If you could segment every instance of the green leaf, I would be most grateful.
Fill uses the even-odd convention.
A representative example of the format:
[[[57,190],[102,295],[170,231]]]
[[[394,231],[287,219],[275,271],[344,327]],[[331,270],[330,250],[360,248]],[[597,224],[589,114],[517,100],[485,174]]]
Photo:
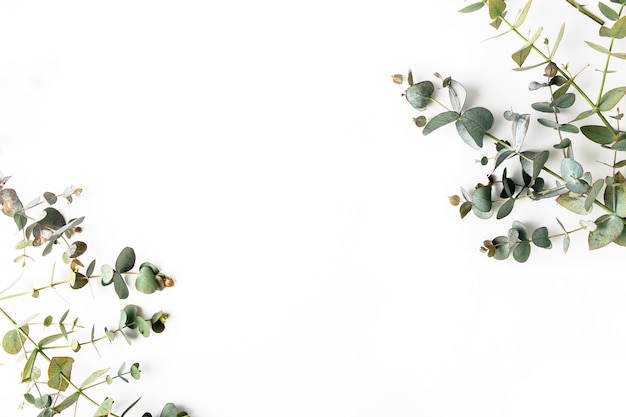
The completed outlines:
[[[594,109],[590,109],[592,110],[587,110],[580,113],[576,118],[572,120],[572,122],[582,120],[596,114],[596,110]]]
[[[594,183],[589,191],[587,196],[585,199],[584,206],[585,210],[590,211],[594,202],[598,195],[601,191],[604,184],[604,179],[599,179]]]
[[[132,364],[130,370],[131,375],[135,380],[139,380],[140,379],[140,375],[139,364],[137,363]]]
[[[474,191],[472,195],[472,201],[473,205],[477,210],[481,212],[486,213],[490,212],[492,208],[491,191],[491,186],[481,186]]]
[[[449,96],[452,107],[455,112],[460,113],[465,103],[466,97],[466,91],[463,85],[454,79],[450,79],[448,84],[448,88]]]
[[[124,299],[128,298],[129,294],[128,286],[127,285],[124,279],[120,273],[116,272],[115,272],[113,276],[113,280],[114,286],[116,293],[120,299]]]
[[[172,403],[167,403],[164,407],[161,412],[160,417],[178,417],[178,410],[176,406]],[[185,413],[186,414],[181,417],[183,417],[187,414]]]
[[[57,340],[67,336],[67,333],[63,334],[64,333],[58,333],[60,334],[56,334],[48,336],[40,340],[37,345],[41,348],[42,348],[56,341]]]
[[[508,199],[503,203],[497,213],[496,217],[497,219],[501,219],[509,215],[512,211],[514,207],[515,199],[511,198]]]
[[[482,107],[476,107],[467,110],[461,115],[461,119],[456,122],[457,131],[466,144],[475,149],[481,148],[483,144],[483,138],[485,134],[493,125],[494,118],[490,111]]]
[[[603,94],[598,104],[598,109],[601,111],[606,111],[610,110],[615,107],[626,94],[626,87],[619,87],[612,89],[607,92]]]
[[[82,389],[95,382],[99,378],[109,372],[110,368],[105,368],[107,369],[102,369],[94,372],[87,377],[80,386],[79,388]]]
[[[520,156],[520,160],[522,167],[523,171],[531,177],[531,181],[534,181],[539,175],[547,162],[549,155],[549,151],[542,151],[538,153],[528,151],[530,152],[525,152]]]
[[[458,11],[458,12],[463,13],[469,13],[477,11],[481,9],[485,4],[482,2],[477,2],[472,4],[471,4],[459,10]]]
[[[580,129],[584,136],[596,143],[604,145],[613,143],[617,137],[616,132],[610,129],[605,126],[597,125],[587,125],[580,128]]]
[[[551,104],[551,106],[558,108],[568,108],[572,106],[575,102],[575,94],[571,93],[566,93],[561,96],[555,99]]]
[[[577,214],[583,215],[587,215],[591,213],[591,209],[586,208],[585,201],[586,201],[584,197],[580,196],[572,197],[569,193],[558,195],[556,200],[558,204],[571,211]]]
[[[593,231],[589,233],[588,240],[588,245],[590,250],[594,250],[606,246],[620,237],[624,228],[624,224],[621,218],[613,215],[603,215],[595,221],[597,228]]]
[[[35,361],[39,351],[38,349],[34,349],[29,355],[26,363],[22,372],[22,381],[23,383],[32,381],[35,372]]]
[[[434,92],[435,88],[433,83],[429,81],[423,81],[409,87],[405,92],[405,96],[407,100],[415,109],[420,110],[424,110],[430,102],[431,97]]]
[[[532,240],[535,245],[539,247],[548,249],[552,247],[551,241],[550,241],[548,233],[548,229],[545,227],[540,227],[533,232],[532,236]]]
[[[69,380],[71,380],[71,374],[74,361],[73,357],[53,357],[49,363],[48,372],[48,385],[49,387],[59,391],[65,391],[69,385]]]
[[[566,181],[573,179],[580,179],[583,175],[583,168],[580,163],[579,163],[573,159],[569,158],[564,158],[561,163],[560,170],[562,178]]]
[[[28,325],[24,325],[19,328],[13,329],[9,331],[4,335],[2,343],[3,343],[3,350],[9,354],[18,354],[22,349],[23,343],[26,339],[23,333],[28,335],[29,329]]]
[[[460,116],[458,112],[452,111],[448,111],[439,114],[430,119],[423,129],[422,134],[427,135],[431,133],[435,130],[452,122],[456,121]]]
[[[529,241],[525,240],[519,242],[515,248],[513,252],[513,256],[516,261],[520,263],[523,263],[527,261],[530,255],[531,251],[531,246]]]
[[[135,317],[135,324],[137,325],[137,329],[141,335],[145,337],[149,337],[151,328],[151,325],[145,319],[140,316]]]
[[[518,221],[514,221],[512,224],[512,229],[513,229],[517,232],[519,240],[528,240],[528,231],[526,227],[522,222]]]
[[[114,401],[112,398],[107,397],[100,405],[94,414],[93,417],[106,417],[110,415]]]
[[[600,11],[608,20],[615,21],[619,19],[619,13],[618,13],[612,8],[604,3],[600,2],[599,1],[598,6]]]
[[[53,409],[56,413],[60,413],[64,410],[70,407],[75,404],[80,397],[81,393],[77,391],[73,393],[69,396],[65,398],[62,402],[55,406]]]
[[[585,43],[593,49],[599,52],[609,55],[611,54],[611,51],[605,47],[602,46],[588,41],[585,41]]]
[[[113,276],[115,272],[113,268],[109,265],[105,264],[101,266],[101,273],[102,277],[101,278],[102,285],[108,285],[112,283],[113,281]]]
[[[156,291],[161,289],[161,285],[158,279],[156,274],[153,269],[147,266],[142,266],[140,269],[139,274],[135,282],[135,286],[137,290],[145,294],[151,294]]]
[[[551,103],[547,102],[535,102],[537,103],[532,103],[531,106],[534,110],[545,113],[554,113],[556,110],[557,114],[559,111],[553,107]]]
[[[529,127],[530,121],[530,114],[517,114],[513,121],[512,132],[512,136],[515,150],[518,151],[520,150],[524,141]]]
[[[124,273],[130,271],[133,267],[136,260],[136,256],[133,248],[129,247],[125,247],[118,256],[116,261],[115,268],[119,273]]]
[[[516,63],[519,67],[523,67],[522,66],[529,55],[533,47],[534,42],[538,39],[542,32],[543,28],[539,28],[523,47],[519,49],[512,54],[512,58]]]
[[[552,50],[550,54],[550,59],[552,59],[555,55],[559,47],[564,34],[565,27],[565,23],[563,23],[557,36],[557,38],[552,47]]]
[[[504,0],[488,0],[489,15],[491,19],[496,19],[502,17],[506,9],[506,4]]]
[[[528,0],[524,7],[518,14],[514,22],[513,27],[515,28],[519,28],[524,22],[527,16],[531,6],[532,2],[532,0]]]
[[[614,181],[606,186],[604,196],[604,203],[610,210],[614,211],[617,216],[622,217],[626,217],[626,181],[622,175],[618,172],[614,177]]]
[[[125,306],[121,313],[123,313],[120,318],[120,323],[119,327],[121,328],[127,326],[134,329],[136,326],[135,320],[138,315],[139,311],[138,306],[131,304]]]
[[[613,144],[610,148],[610,149],[618,151],[626,151],[626,139],[619,139],[618,141]]]
[[[498,151],[497,156],[496,154],[494,169],[496,168],[506,160],[508,159],[515,154],[515,151],[505,148],[501,149],[503,150]]]
[[[617,39],[621,39],[625,37],[626,37],[626,16],[624,16],[616,21],[610,29],[609,32],[610,37],[616,38]]]
[[[532,46],[534,45],[530,44],[532,45],[526,45],[523,47],[514,52],[511,56],[511,57],[518,66],[518,67],[522,67],[523,64],[528,57],[531,51],[532,51]]]

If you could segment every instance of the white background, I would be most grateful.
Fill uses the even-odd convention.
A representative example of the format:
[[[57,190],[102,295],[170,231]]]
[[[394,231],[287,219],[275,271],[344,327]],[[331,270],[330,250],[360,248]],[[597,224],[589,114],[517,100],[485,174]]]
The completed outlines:
[[[622,416],[626,410],[626,313],[622,247],[613,246],[589,253],[583,233],[573,235],[570,251],[564,255],[557,239],[552,250],[535,250],[527,264],[491,260],[477,250],[483,240],[505,233],[514,218],[558,232],[555,214],[573,229],[579,220],[550,201],[534,203],[502,221],[461,220],[446,198],[485,179],[488,170],[473,162],[482,156],[461,142],[452,128],[424,137],[411,122],[416,113],[400,95],[405,87],[392,84],[390,75],[412,69],[417,80],[452,75],[468,88],[468,104],[490,107],[496,116],[495,132],[508,134],[502,111],[531,112],[529,104],[547,98],[527,89],[528,82],[541,79],[542,69],[517,74],[509,54],[522,45],[514,35],[485,41],[496,33],[489,25],[486,10],[466,16],[456,12],[466,1],[250,1],[212,2],[174,1],[1,1],[0,6],[0,169],[26,202],[44,190],[59,192],[72,183],[85,191],[67,212],[86,216],[84,238],[91,246],[84,260],[112,263],[123,246],[134,246],[140,260],[152,261],[176,279],[176,287],[152,296],[133,295],[128,301],[139,304],[149,314],[161,308],[171,314],[166,332],[126,346],[124,342],[100,345],[101,359],[86,347],[73,372],[84,376],[97,369],[140,361],[144,372],[141,381],[112,386],[96,396],[114,396],[118,413],[139,396],[143,396],[133,415],[157,411],[170,400],[197,417],[529,416]],[[536,1],[523,32],[544,26],[544,37],[554,39],[562,22],[568,21],[559,63],[570,62],[573,73],[591,62],[580,83],[594,85],[600,58],[581,42],[585,36],[598,43],[597,28],[564,2]],[[3,305],[21,320],[37,308],[56,317],[68,308],[86,325],[115,326],[122,303],[94,284],[91,291],[46,293],[35,304],[25,301]],[[14,357],[0,356],[1,415],[36,415],[36,410],[16,411],[23,390]],[[11,249],[18,238],[8,217],[3,223],[2,288],[18,274]],[[44,258],[28,269],[20,284],[47,283],[50,277],[50,261]],[[549,148],[556,140],[548,130],[532,125],[527,147]],[[78,415],[92,415],[91,407],[83,403]],[[523,3],[510,1],[511,18]]]

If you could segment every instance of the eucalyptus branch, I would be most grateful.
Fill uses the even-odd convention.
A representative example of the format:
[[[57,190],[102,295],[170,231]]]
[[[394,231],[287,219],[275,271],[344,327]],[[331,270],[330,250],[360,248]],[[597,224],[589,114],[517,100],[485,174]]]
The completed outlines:
[[[513,20],[507,20],[506,0],[482,0],[460,9],[464,13],[471,13],[486,7],[494,29],[502,25],[507,29],[498,36],[512,31],[525,44],[510,55],[520,70],[529,71],[544,65],[540,80],[531,82],[528,88],[532,91],[548,88],[550,100],[532,103],[533,110],[552,116],[534,119],[539,125],[556,133],[559,142],[547,149],[543,143],[533,144],[530,151],[525,145],[532,139],[525,140],[532,119],[530,114],[506,110],[502,117],[512,125],[511,137],[504,139],[492,134],[495,118],[491,110],[481,106],[465,108],[467,91],[460,82],[450,77],[444,78],[435,73],[448,93],[450,106],[433,97],[436,89],[430,80],[416,82],[409,71],[408,85],[403,95],[412,107],[422,113],[413,120],[425,136],[453,123],[461,140],[475,150],[484,149],[484,139],[491,139],[496,147],[493,155],[483,155],[479,160],[482,165],[491,164],[486,183],[479,182],[472,190],[461,189],[461,194],[449,197],[450,204],[458,206],[461,219],[472,213],[479,219],[502,219],[510,215],[518,205],[536,200],[553,199],[563,208],[583,217],[580,228],[567,230],[557,217],[557,222],[562,232],[550,233],[546,225],[531,230],[521,221],[515,220],[505,234],[485,241],[481,250],[500,261],[512,257],[519,262],[527,262],[533,247],[550,249],[554,239],[562,239],[564,252],[568,251],[571,233],[586,231],[589,250],[599,249],[613,243],[626,247],[626,179],[619,170],[626,165],[626,160],[617,157],[626,151],[626,132],[620,131],[620,121],[623,116],[618,107],[616,115],[607,115],[626,95],[626,85],[607,89],[607,77],[613,57],[626,59],[626,53],[614,52],[617,41],[626,38],[626,17],[622,15],[625,3],[614,1],[620,6],[610,6],[601,2],[598,6],[601,13],[614,24],[605,28],[605,21],[577,2],[567,1],[601,26],[598,36],[610,39],[608,48],[587,40],[590,50],[606,54],[596,99],[577,82],[576,78],[589,64],[575,74],[570,73],[568,65],[560,66],[554,63],[554,57],[564,37],[565,23],[561,27],[553,46],[545,39],[546,53],[535,44],[544,28],[539,29],[531,36],[525,36],[520,30],[533,3],[529,0]],[[570,135],[580,135],[611,154],[612,175],[594,173],[575,158]],[[583,99],[590,108],[565,122],[561,112],[567,112],[577,99]],[[541,57],[538,64],[523,66],[531,52]],[[508,170],[511,161],[517,160],[521,170],[512,174]],[[583,119],[596,115],[601,124],[586,124]],[[603,212],[592,221],[584,219],[597,209]],[[398,74],[391,77],[396,84],[404,84],[404,77]],[[428,112],[431,103],[436,103],[444,111]],[[557,184],[551,187],[545,183],[544,175],[554,180]],[[560,150],[560,161],[555,161],[553,149]]]

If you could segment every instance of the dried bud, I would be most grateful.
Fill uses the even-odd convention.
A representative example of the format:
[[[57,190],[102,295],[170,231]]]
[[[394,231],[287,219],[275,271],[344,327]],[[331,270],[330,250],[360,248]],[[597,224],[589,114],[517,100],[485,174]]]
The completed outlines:
[[[452,195],[454,196],[450,196],[449,199],[450,204],[454,206],[458,206],[460,202],[460,197],[457,195]]]
[[[160,272],[157,275],[161,280],[163,284],[164,287],[172,287],[175,285],[175,281],[170,277]]]
[[[404,76],[401,74],[396,74],[392,75],[392,81],[396,84],[402,84],[404,81]]]
[[[549,62],[551,63],[548,63],[544,70],[544,76],[551,78],[556,76],[558,73],[558,66],[553,62]]]
[[[425,116],[422,115],[415,118],[413,118],[413,121],[417,127],[423,127],[427,124],[427,120]]]

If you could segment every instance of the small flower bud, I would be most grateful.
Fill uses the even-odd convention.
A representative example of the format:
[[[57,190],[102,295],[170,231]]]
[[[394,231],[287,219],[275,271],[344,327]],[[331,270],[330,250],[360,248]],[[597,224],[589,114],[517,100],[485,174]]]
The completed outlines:
[[[549,62],[551,63],[548,63],[544,70],[544,76],[551,78],[556,76],[558,73],[558,66],[553,62]]]
[[[452,195],[454,196],[450,196],[449,199],[450,204],[454,206],[458,206],[460,202],[460,197],[457,195]]]
[[[396,74],[392,75],[392,81],[396,84],[402,84],[404,81],[404,76],[401,74]]]

